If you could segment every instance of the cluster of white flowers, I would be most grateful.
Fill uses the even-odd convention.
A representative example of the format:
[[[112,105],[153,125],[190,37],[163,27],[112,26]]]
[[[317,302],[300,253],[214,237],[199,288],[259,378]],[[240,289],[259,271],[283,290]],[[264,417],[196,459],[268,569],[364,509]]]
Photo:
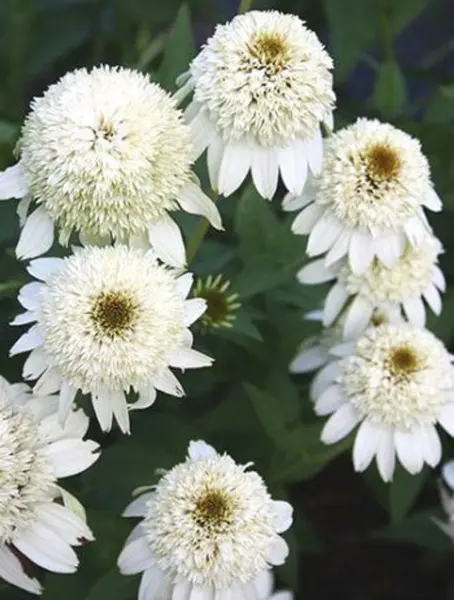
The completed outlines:
[[[97,459],[98,445],[84,439],[89,419],[75,406],[81,395],[89,395],[101,429],[108,432],[116,422],[123,433],[130,434],[130,410],[151,407],[159,391],[181,397],[185,391],[171,370],[210,367],[213,359],[194,349],[190,326],[198,320],[203,328],[232,327],[240,303],[220,274],[198,281],[193,291],[182,232],[170,215],[179,209],[205,218],[219,231],[223,223],[216,205],[200,188],[192,163],[205,152],[212,191],[228,197],[242,185],[249,172],[260,196],[273,199],[280,179],[288,192],[282,203],[284,210],[303,209],[293,223],[293,233],[309,235],[307,254],[319,258],[303,267],[297,276],[303,285],[333,281],[322,311],[311,315],[325,327],[319,338],[306,341],[289,367],[294,374],[319,369],[310,392],[316,415],[331,415],[323,428],[322,441],[332,445],[359,426],[353,446],[354,469],[364,471],[375,457],[383,480],[392,480],[396,457],[411,474],[440,463],[441,447],[436,424],[454,436],[454,371],[450,353],[425,327],[426,303],[438,316],[445,282],[437,261],[443,247],[433,234],[423,210],[441,211],[441,202],[432,186],[429,165],[417,140],[388,124],[364,118],[332,135],[334,96],[331,59],[316,36],[298,17],[273,11],[252,11],[218,27],[178,81],[180,88],[173,97],[145,75],[126,68],[103,66],[69,72],[32,103],[17,145],[18,163],[0,173],[0,201],[17,197],[21,231],[16,250],[18,259],[31,259],[26,268],[34,280],[21,288],[18,299],[24,310],[11,324],[30,327],[11,348],[11,355],[28,353],[23,368],[23,379],[36,381],[32,392],[25,384],[0,384],[0,460],[3,480],[0,496],[0,577],[34,594],[42,592],[39,582],[21,567],[22,556],[49,570],[67,574],[78,567],[72,546],[94,539],[83,518],[84,509],[56,483],[58,478],[83,471]],[[292,600],[291,592],[273,593],[272,566],[284,564],[290,549],[280,535],[292,524],[292,507],[286,502],[272,500],[260,475],[203,442],[190,442],[186,460],[164,473],[157,485],[141,489],[123,516],[140,518],[119,556],[118,567],[124,575],[143,573],[138,594],[140,600]],[[65,258],[43,257],[55,242],[72,249]],[[187,100],[184,112],[177,106]]]
[[[301,196],[287,195],[283,202],[286,210],[303,209],[293,223],[293,233],[308,235],[307,255],[321,257],[305,265],[297,275],[302,285],[335,281],[326,296],[320,318],[325,328],[311,347],[303,347],[290,365],[291,372],[301,373],[320,368],[311,385],[311,397],[316,415],[330,415],[320,436],[324,443],[332,444],[347,436],[358,426],[353,447],[353,462],[356,471],[365,471],[375,456],[381,477],[386,481],[392,480],[396,459],[412,474],[419,472],[425,463],[433,467],[441,460],[441,444],[435,426],[438,422],[450,435],[454,435],[454,371],[452,358],[442,343],[426,329],[426,303],[436,315],[440,315],[445,281],[437,262],[443,247],[431,230],[422,207],[441,211],[441,202],[433,188],[428,163],[417,140],[390,125],[360,118],[355,123],[325,139],[323,171],[312,178]]]

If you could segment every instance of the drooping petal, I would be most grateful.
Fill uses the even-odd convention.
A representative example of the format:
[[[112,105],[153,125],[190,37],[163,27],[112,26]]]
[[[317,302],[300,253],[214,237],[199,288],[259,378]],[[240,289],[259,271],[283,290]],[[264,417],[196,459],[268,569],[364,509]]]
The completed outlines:
[[[388,482],[392,480],[395,467],[395,457],[394,434],[392,427],[384,427],[379,439],[376,457],[377,466],[383,481]]]
[[[61,267],[63,263],[63,259],[57,258],[39,258],[31,261],[27,268],[30,275],[41,281],[45,282]]]
[[[63,541],[60,537],[39,521],[34,521],[25,531],[19,532],[14,536],[12,542],[16,548],[31,560],[40,566],[50,571],[58,573],[72,573],[76,571],[78,564],[78,560],[74,551],[69,544]]]
[[[275,518],[273,522],[274,527],[276,532],[279,533],[285,532],[291,525],[293,521],[293,508],[288,502],[282,501],[273,501],[272,503],[273,509],[275,513]]]
[[[169,365],[175,368],[179,368],[183,370],[189,368],[199,368],[212,366],[213,360],[211,357],[190,348],[181,348],[172,352],[169,357]]]
[[[349,248],[349,261],[352,271],[356,274],[361,274],[365,272],[374,258],[374,248],[371,237],[358,231],[354,231],[351,236]]]
[[[25,197],[28,193],[28,187],[25,173],[21,161],[19,162],[0,173],[0,200],[15,198],[19,199]]]
[[[301,284],[317,284],[329,281],[335,278],[336,276],[334,272],[325,266],[325,262],[323,258],[313,261],[303,267],[297,272],[297,277]]]
[[[171,591],[172,587],[171,583],[164,573],[158,567],[153,567],[144,571],[139,588],[138,600],[155,600],[160,598],[167,599],[171,598]]]
[[[32,350],[42,345],[44,340],[42,333],[38,326],[34,325],[30,330],[21,336],[13,346],[10,350],[10,356],[12,356]]]
[[[94,536],[86,523],[67,508],[54,502],[40,506],[37,510],[38,520],[67,543],[73,546],[77,546],[87,541],[94,541]]]
[[[278,160],[276,152],[273,148],[266,148],[256,145],[252,151],[252,176],[254,184],[258,192],[263,198],[271,200],[276,191],[278,180]]]
[[[153,385],[159,390],[167,394],[172,395],[177,397],[181,397],[185,395],[184,389],[181,384],[178,380],[169,369],[165,369],[165,370],[153,379]]]
[[[291,194],[298,197],[301,195],[306,181],[308,170],[308,166],[305,154],[304,144],[300,140],[296,140],[288,146],[279,150],[278,158],[281,175],[284,184]]]
[[[224,150],[225,146],[220,136],[216,136],[209,146],[207,153],[207,165],[211,188],[218,193],[218,182],[219,172],[223,157]]]
[[[341,406],[347,402],[344,392],[339,384],[334,384],[323,391],[323,392],[317,400],[314,408],[315,412],[318,416],[324,416],[333,413],[338,410]]]
[[[419,435],[423,457],[425,461],[429,466],[434,467],[440,462],[442,455],[442,448],[439,436],[434,425],[429,425],[425,426],[422,426]]]
[[[310,256],[316,256],[322,254],[332,247],[343,232],[343,226],[336,216],[328,212],[327,212],[315,225],[309,237],[307,248],[307,254]]]
[[[109,391],[105,390],[101,390],[92,394],[92,402],[95,413],[102,430],[106,432],[110,431],[112,427],[113,417],[113,409],[110,400],[110,395]]]
[[[121,573],[124,575],[131,575],[136,574],[152,567],[154,563],[154,557],[145,536],[141,536],[126,544],[119,556],[117,563]]]
[[[321,439],[324,444],[332,444],[337,442],[347,436],[352,431],[359,421],[359,416],[355,408],[349,403],[344,403],[329,419],[322,430]]]
[[[193,283],[193,273],[186,273],[177,278],[176,282],[178,289],[181,294],[182,298],[187,298],[188,295]]]
[[[438,420],[441,426],[447,431],[450,436],[454,437],[454,404],[451,403],[444,406],[439,416]]]
[[[322,216],[326,208],[315,203],[312,203],[304,208],[294,220],[291,227],[292,232],[297,235],[305,235],[310,234],[314,226]]]
[[[91,440],[83,440],[71,438],[59,440],[40,450],[41,453],[49,459],[53,466],[57,478],[64,478],[81,472],[85,470],[95,462],[99,457],[99,445],[95,442]]]
[[[284,564],[285,561],[289,553],[289,549],[287,543],[281,537],[277,537],[273,542],[268,549],[266,554],[266,558],[270,564],[277,566]]]
[[[326,327],[330,326],[335,320],[344,306],[349,296],[347,289],[340,283],[336,283],[330,290],[325,299],[323,325]]]
[[[403,467],[411,474],[415,474],[421,471],[424,461],[418,433],[396,429],[394,437],[396,452],[399,460]]]
[[[414,325],[418,327],[424,327],[426,319],[426,315],[425,311],[424,304],[420,296],[409,296],[404,299],[403,304],[403,308],[406,315],[409,321]]]
[[[369,323],[374,311],[374,306],[370,303],[368,299],[358,294],[354,299],[348,310],[346,319],[344,325],[344,335],[345,339],[350,340],[354,339],[360,335]]]
[[[127,517],[144,517],[147,511],[147,505],[148,501],[153,497],[154,492],[147,492],[134,499],[127,507],[122,514],[122,516]]]
[[[218,209],[215,204],[200,188],[196,183],[191,182],[180,191],[178,198],[178,202],[183,210],[190,214],[201,215],[205,217],[216,230],[223,230],[222,220]]]
[[[240,142],[228,142],[225,146],[218,176],[218,189],[219,193],[225,196],[229,196],[240,187],[247,175],[251,167],[252,157],[251,149],[248,143],[239,141]]]
[[[193,298],[185,302],[184,308],[183,325],[186,327],[188,327],[194,323],[201,315],[205,313],[207,306],[206,300],[202,298]]]
[[[22,260],[36,257],[45,253],[51,248],[54,240],[54,225],[52,219],[46,212],[44,208],[40,206],[28,217],[20,234],[19,240],[16,249],[16,255],[18,259]]]
[[[423,295],[425,299],[434,313],[438,316],[441,312],[442,308],[442,302],[440,294],[438,290],[433,283],[432,283],[427,286],[428,287],[424,290]]]
[[[423,197],[422,204],[431,210],[435,212],[440,212],[442,209],[442,202],[438,195],[432,187],[430,187],[427,192],[425,196]]]
[[[141,410],[149,407],[154,404],[156,399],[157,395],[156,389],[151,385],[141,386],[138,391],[139,391],[139,397],[137,401],[128,405],[128,410]]]
[[[376,454],[382,433],[382,429],[377,425],[365,419],[358,429],[353,448],[353,460],[355,471],[361,472],[367,469]]]
[[[326,354],[317,346],[299,353],[294,359],[293,359],[289,366],[289,371],[292,373],[305,373],[319,368],[326,362]]]
[[[306,154],[309,166],[313,175],[316,176],[320,175],[322,169],[323,157],[323,140],[321,134],[320,129],[318,129],[315,135],[312,139],[305,141],[306,150]]]
[[[165,263],[176,268],[183,268],[186,263],[186,253],[183,239],[179,226],[167,215],[149,227],[149,240],[157,256]]]
[[[124,392],[122,390],[110,391],[110,400],[113,412],[121,431],[126,434],[130,434],[130,421],[128,407]]]
[[[0,578],[15,586],[16,586],[32,594],[40,595],[42,592],[42,587],[37,579],[26,574],[20,561],[7,546],[2,544],[0,547]]]

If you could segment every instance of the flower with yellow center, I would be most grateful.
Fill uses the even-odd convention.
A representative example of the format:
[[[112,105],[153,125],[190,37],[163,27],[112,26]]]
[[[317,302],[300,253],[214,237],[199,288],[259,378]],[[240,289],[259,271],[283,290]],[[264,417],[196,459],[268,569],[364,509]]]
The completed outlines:
[[[426,207],[435,211],[441,210],[441,202],[432,186],[429,165],[418,140],[388,124],[376,120],[358,119],[354,124],[341,130],[325,141],[323,169],[319,177],[313,178],[300,197],[286,196],[283,207],[288,210],[305,207],[294,221],[292,228],[295,234],[309,235],[307,251],[310,256],[317,256],[327,252],[325,259],[327,267],[344,256],[348,256],[351,268],[356,274],[364,273],[375,257],[389,268],[401,256],[408,242],[415,247],[421,244],[431,232],[422,208]]]
[[[332,61],[315,34],[296,16],[273,11],[251,11],[217,27],[214,34],[191,64],[188,72],[179,78],[182,86],[176,97],[182,98],[193,91],[193,99],[186,110],[186,115],[191,127],[197,156],[207,149],[208,168],[212,187],[227,197],[240,186],[250,170],[257,190],[265,198],[271,199],[276,191],[279,174],[290,193],[301,194],[309,170],[314,174],[320,173],[322,158],[321,122],[332,128],[332,114],[335,100],[331,70]]]
[[[424,299],[436,315],[440,314],[442,306],[440,292],[445,290],[445,279],[438,265],[438,256],[442,251],[441,243],[433,236],[426,236],[419,246],[414,247],[408,241],[403,253],[392,266],[388,267],[375,258],[363,273],[357,274],[353,271],[348,260],[344,258],[327,268],[324,259],[319,259],[303,267],[298,274],[299,282],[310,284],[336,279],[335,283],[327,295],[324,306],[323,322],[327,326],[331,325],[344,310],[343,331],[345,338],[354,339],[369,325],[374,311],[379,310],[388,314],[404,312],[408,321],[417,326],[424,327],[426,318]]]
[[[184,395],[182,387],[169,368],[197,368],[211,366],[212,359],[192,349],[192,336],[188,328],[205,311],[206,302],[199,298],[186,300],[192,283],[192,275],[188,273],[181,276],[160,264],[151,252],[120,246],[102,248],[92,247],[77,250],[74,255],[64,259],[45,258],[32,261],[28,271],[40,281],[25,285],[20,292],[19,301],[27,311],[15,319],[14,324],[35,323],[13,346],[10,354],[32,351],[24,366],[24,378],[38,379],[35,389],[39,395],[59,391],[61,411],[63,416],[74,400],[78,390],[91,395],[95,412],[103,430],[110,430],[114,415],[123,433],[129,433],[129,408],[144,408],[154,403],[157,389],[176,396]],[[128,406],[125,395],[132,389],[139,395],[138,401]]]
[[[25,198],[19,206],[23,217],[31,198],[36,208],[25,221],[17,248],[18,258],[30,258],[45,253],[53,243],[56,226],[60,244],[67,245],[72,232],[77,231],[83,243],[99,244],[114,240],[152,245],[161,259],[173,266],[180,267],[186,262],[181,232],[168,213],[180,207],[187,212],[205,215],[216,229],[222,228],[219,212],[211,200],[202,193],[192,174],[193,148],[188,128],[170,96],[147,76],[131,69],[100,66],[89,71],[82,69],[67,74],[47,90],[42,97],[35,98],[24,124],[18,147],[20,159],[16,165],[0,174],[0,199]]]
[[[420,472],[425,462],[434,468],[441,460],[441,444],[436,428],[438,422],[452,437],[454,433],[454,370],[451,356],[442,343],[429,331],[404,323],[388,324],[370,328],[354,343],[344,344],[342,350],[343,358],[324,367],[323,385],[319,386],[315,403],[315,410],[318,415],[331,415],[322,431],[321,440],[327,444],[332,444],[345,437],[359,424],[353,448],[353,459],[355,470],[362,471],[368,467],[375,456],[380,474],[384,481],[391,481],[394,472],[396,455],[403,467],[412,474]]]
[[[189,444],[187,459],[164,474],[152,491],[140,494],[125,510],[124,516],[142,518],[129,536],[118,560],[120,571],[126,575],[143,572],[138,598],[146,600],[159,600],[163,598],[186,598],[190,600],[221,600],[225,598],[245,598],[256,600],[267,598],[270,592],[269,566],[283,564],[288,554],[288,546],[279,535],[290,527],[292,520],[292,507],[286,502],[272,500],[262,479],[257,473],[247,470],[250,465],[238,465],[228,454],[221,455],[205,442],[194,441]]]

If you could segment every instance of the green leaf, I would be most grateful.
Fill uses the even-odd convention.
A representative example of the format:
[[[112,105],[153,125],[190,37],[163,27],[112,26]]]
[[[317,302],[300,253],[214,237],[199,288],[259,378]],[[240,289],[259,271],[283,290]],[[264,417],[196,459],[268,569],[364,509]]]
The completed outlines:
[[[113,569],[100,578],[94,586],[90,590],[85,600],[99,600],[103,599],[116,600],[128,600],[136,596],[139,583],[139,576],[125,576],[120,574],[117,569]]]
[[[186,4],[182,4],[179,10],[169,36],[161,65],[158,74],[158,80],[163,87],[172,92],[177,89],[176,80],[179,75],[187,71],[189,64],[196,53],[195,44],[192,28],[189,9]]]
[[[454,84],[449,84],[451,85],[440,86],[437,91],[435,96],[428,105],[425,117],[426,121],[433,123],[448,123],[454,119]]]
[[[393,480],[390,485],[389,494],[389,509],[392,522],[399,522],[405,517],[415,502],[421,490],[428,473],[428,471],[425,467],[420,473],[411,476],[399,463],[396,468]]]
[[[373,98],[374,105],[382,114],[386,118],[391,118],[401,113],[406,101],[406,86],[404,78],[400,69],[396,62],[385,61],[381,66],[379,71]]]
[[[330,29],[332,52],[334,56],[335,69],[334,74],[337,81],[344,81],[353,68],[378,37],[379,31],[379,16],[377,2],[367,2],[363,0],[324,0],[324,6]]]
[[[416,513],[394,524],[372,533],[372,537],[393,542],[401,543],[412,544],[425,548],[438,551],[452,551],[452,542],[433,521],[436,510]]]

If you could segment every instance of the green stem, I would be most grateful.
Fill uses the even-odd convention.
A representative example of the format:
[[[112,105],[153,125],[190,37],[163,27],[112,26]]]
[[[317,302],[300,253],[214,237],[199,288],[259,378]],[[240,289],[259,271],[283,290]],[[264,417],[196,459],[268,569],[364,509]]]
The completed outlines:
[[[238,14],[243,14],[251,10],[254,0],[241,0],[238,11]]]
[[[187,263],[190,264],[195,257],[204,239],[209,227],[209,221],[205,218],[198,223],[194,233],[188,243],[187,248]],[[213,195],[212,201],[216,203],[218,199],[218,195],[217,193]]]
[[[393,40],[390,27],[388,11],[386,6],[382,5],[380,12],[380,22],[382,42],[384,54],[385,61],[389,63],[395,63]]]

